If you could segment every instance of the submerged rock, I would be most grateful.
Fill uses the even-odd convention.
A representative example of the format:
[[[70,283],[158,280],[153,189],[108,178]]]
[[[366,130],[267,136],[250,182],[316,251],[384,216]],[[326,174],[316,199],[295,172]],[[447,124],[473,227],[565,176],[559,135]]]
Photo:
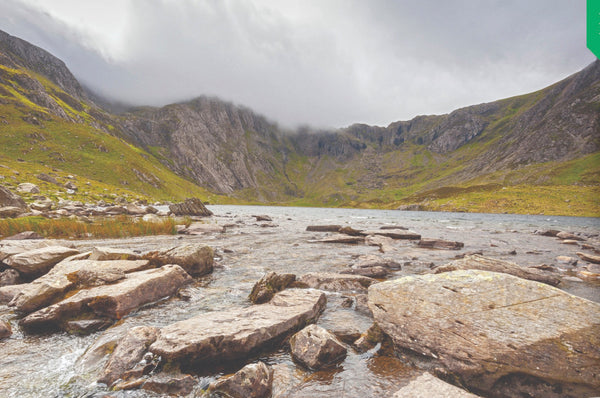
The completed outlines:
[[[291,289],[277,293],[269,303],[202,314],[197,316],[162,328],[156,341],[149,347],[150,351],[170,361],[198,363],[233,360],[245,357],[251,353],[266,348],[273,348],[272,343],[285,337],[302,326],[315,320],[324,308],[326,303],[326,298],[323,292],[298,289]]]
[[[515,263],[507,261],[490,258],[478,255],[471,255],[462,259],[456,260],[444,265],[434,268],[434,273],[438,274],[440,273],[459,270],[468,270],[470,269],[497,272],[509,274],[522,278],[540,282],[555,286],[560,283],[560,278],[551,274],[538,269],[527,267],[522,267]]]
[[[254,285],[249,297],[250,301],[256,304],[260,304],[268,302],[276,293],[283,290],[292,284],[296,279],[296,275],[292,274],[278,274],[274,272],[269,272],[264,276]]]
[[[392,398],[425,397],[437,397],[460,398],[476,398],[480,396],[468,392],[458,387],[452,385],[441,380],[426,372],[420,376],[414,379],[407,385],[396,392]]]
[[[249,364],[244,367],[233,375],[228,377],[224,377],[211,384],[208,390],[223,393],[228,397],[235,398],[266,398],[271,396],[273,384],[273,371],[269,366],[262,362]]]
[[[506,274],[474,270],[406,277],[373,285],[369,290],[369,305],[380,328],[391,337],[396,347],[423,354],[457,376],[464,385],[493,395],[501,386],[506,396],[519,396],[524,382],[536,391],[536,396],[557,396],[551,391],[561,391],[561,396],[581,396],[597,393],[600,387],[600,304],[574,296],[547,285]]]
[[[335,336],[325,329],[316,325],[309,325],[291,337],[289,342],[292,356],[294,359],[311,369],[319,369],[325,366],[339,362],[345,358],[347,351],[345,347]]]

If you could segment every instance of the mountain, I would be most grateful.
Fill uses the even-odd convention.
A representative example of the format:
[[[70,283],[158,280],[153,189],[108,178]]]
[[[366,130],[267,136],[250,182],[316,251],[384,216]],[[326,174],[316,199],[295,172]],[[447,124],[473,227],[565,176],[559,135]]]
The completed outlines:
[[[337,130],[316,130],[306,127],[288,132],[250,109],[205,96],[164,107],[139,107],[115,114],[92,94],[85,91],[60,60],[28,43],[0,31],[0,129],[2,136],[0,162],[15,169],[57,169],[86,178],[93,184],[108,184],[110,188],[153,197],[169,198],[197,194],[214,202],[228,201],[319,206],[340,206],[394,208],[401,206],[434,210],[477,211],[588,215],[600,215],[600,61],[549,87],[533,93],[459,109],[447,115],[418,116],[411,120],[394,122],[386,127],[357,124]],[[28,172],[20,180],[32,177],[34,173]]]

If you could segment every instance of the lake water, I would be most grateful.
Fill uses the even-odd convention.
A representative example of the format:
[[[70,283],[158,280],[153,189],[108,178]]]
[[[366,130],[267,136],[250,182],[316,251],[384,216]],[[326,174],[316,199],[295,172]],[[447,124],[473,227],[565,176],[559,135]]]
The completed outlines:
[[[161,396],[144,391],[108,392],[105,386],[94,383],[94,370],[104,366],[107,357],[82,360],[84,353],[97,339],[121,333],[131,327],[139,325],[163,326],[207,312],[238,306],[250,306],[247,297],[254,283],[269,271],[301,274],[315,271],[342,272],[360,256],[375,255],[402,263],[403,267],[387,279],[427,272],[432,265],[440,265],[453,259],[457,254],[479,251],[487,256],[512,261],[524,266],[546,264],[561,268],[564,274],[575,275],[576,269],[569,269],[557,260],[558,256],[577,257],[578,246],[561,244],[557,239],[533,234],[537,230],[555,229],[581,233],[594,245],[599,246],[600,220],[595,218],[454,213],[412,212],[372,210],[241,206],[208,206],[216,215],[204,221],[227,226],[227,233],[196,236],[169,236],[134,238],[123,240],[81,241],[75,243],[83,251],[97,245],[130,248],[144,252],[191,242],[203,243],[216,249],[217,267],[211,275],[201,278],[188,290],[190,300],[169,299],[137,311],[108,330],[87,336],[73,336],[63,333],[39,336],[23,334],[18,327],[18,316],[5,306],[0,306],[0,317],[11,322],[14,332],[12,337],[0,342],[0,397],[124,397]],[[397,359],[371,353],[361,354],[350,349],[347,358],[337,367],[323,371],[311,372],[295,365],[284,347],[273,347],[273,351],[260,357],[276,369],[275,397],[380,397],[389,396],[419,371]],[[395,225],[405,227],[426,237],[465,242],[462,251],[429,250],[418,248],[412,241],[394,241],[394,250],[381,254],[375,246],[314,243],[328,233],[306,232],[306,226],[319,224],[338,224],[359,229],[378,229],[383,226]],[[342,308],[343,294],[328,292],[328,306],[317,323],[330,330],[351,329],[364,332],[373,320],[351,308]],[[600,302],[599,283],[572,281],[561,282],[560,287],[568,292]],[[201,396],[201,387],[220,375],[213,369],[198,369],[199,386],[192,395]],[[257,222],[253,215],[269,215],[273,222]]]

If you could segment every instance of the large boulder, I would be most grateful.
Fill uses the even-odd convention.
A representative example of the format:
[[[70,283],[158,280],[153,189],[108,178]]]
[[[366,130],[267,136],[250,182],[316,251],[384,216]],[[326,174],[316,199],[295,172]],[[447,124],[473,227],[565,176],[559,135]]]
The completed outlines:
[[[377,282],[375,279],[360,275],[355,275],[321,272],[323,273],[308,273],[301,276],[297,279],[297,286],[340,292],[345,291],[351,291],[366,292],[366,291],[370,285]]]
[[[211,216],[214,214],[205,207],[201,200],[197,198],[189,198],[183,202],[169,205],[169,209],[172,214],[178,216],[199,216],[204,217]]]
[[[466,270],[470,269],[497,272],[510,274],[522,278],[540,282],[555,286],[560,283],[560,278],[549,273],[538,269],[522,267],[515,263],[507,261],[490,258],[479,255],[470,255],[460,259],[456,260],[444,265],[438,267],[434,269],[434,273],[440,273],[459,270]]]
[[[158,339],[148,348],[152,353],[157,354],[168,360],[197,364],[201,363],[239,359],[265,348],[273,348],[272,344],[317,318],[326,305],[326,297],[324,293],[297,289],[289,289],[276,294],[269,303],[207,313],[161,328]]]
[[[253,287],[249,296],[250,301],[256,304],[260,304],[268,302],[276,293],[283,290],[292,284],[296,280],[296,276],[293,274],[278,274],[274,272],[269,272],[260,279]]]
[[[345,346],[332,334],[322,327],[315,325],[310,325],[293,335],[290,339],[291,354],[293,358],[307,367],[313,369],[319,369],[325,366],[336,363],[344,359],[347,353]]]
[[[50,270],[55,265],[64,259],[80,252],[76,249],[63,246],[48,246],[16,254],[9,257],[3,260],[5,264],[19,272],[20,274],[28,276],[35,276],[44,274]]]
[[[395,347],[423,354],[460,380],[462,384],[476,391],[498,396],[521,396],[526,385],[529,393],[534,390],[533,396],[553,397],[557,396],[576,397],[596,394],[600,389],[600,304],[574,296],[542,283],[534,282],[506,274],[475,270],[469,270],[406,277],[373,285],[369,289],[369,305],[379,326],[393,340]]]
[[[166,265],[158,269],[153,269],[127,274],[124,280],[116,284],[100,286],[81,290],[68,298],[31,314],[21,320],[21,326],[29,330],[38,330],[42,328],[53,327],[64,328],[63,322],[73,317],[85,317],[89,312],[96,316],[117,320],[141,306],[172,295],[181,287],[191,281],[191,277],[180,267],[176,265]]]
[[[187,244],[160,251],[150,252],[143,257],[149,259],[153,265],[175,264],[179,265],[192,276],[201,276],[212,272],[214,264],[214,253],[212,248],[203,245],[191,244]]]
[[[266,398],[271,396],[273,381],[273,371],[269,366],[262,362],[249,364],[231,376],[221,378],[210,385],[210,391],[219,392],[230,398]]]

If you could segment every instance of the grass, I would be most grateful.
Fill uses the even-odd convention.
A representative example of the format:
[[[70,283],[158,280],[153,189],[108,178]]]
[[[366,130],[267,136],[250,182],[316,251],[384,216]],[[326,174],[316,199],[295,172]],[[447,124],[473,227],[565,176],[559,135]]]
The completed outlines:
[[[32,231],[36,232],[45,238],[78,239],[101,238],[125,238],[139,236],[162,235],[173,235],[177,233],[176,224],[182,224],[189,226],[191,220],[187,219],[179,220],[169,217],[155,222],[151,222],[127,216],[105,217],[94,219],[88,222],[69,218],[49,219],[39,216],[33,216],[14,219],[0,219],[0,236],[7,237],[26,231]]]

